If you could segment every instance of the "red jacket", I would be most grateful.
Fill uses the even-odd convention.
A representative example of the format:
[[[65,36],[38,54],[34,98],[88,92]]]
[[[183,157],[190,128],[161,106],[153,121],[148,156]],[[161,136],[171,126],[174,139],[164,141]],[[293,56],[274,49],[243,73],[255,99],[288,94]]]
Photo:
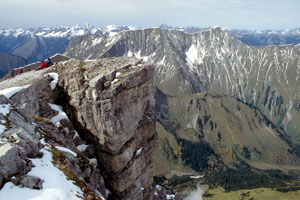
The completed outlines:
[[[19,67],[18,72],[19,75],[23,73],[23,69],[21,67],[20,69]]]
[[[40,68],[46,69],[45,68],[47,67],[47,63],[44,61],[42,61]]]

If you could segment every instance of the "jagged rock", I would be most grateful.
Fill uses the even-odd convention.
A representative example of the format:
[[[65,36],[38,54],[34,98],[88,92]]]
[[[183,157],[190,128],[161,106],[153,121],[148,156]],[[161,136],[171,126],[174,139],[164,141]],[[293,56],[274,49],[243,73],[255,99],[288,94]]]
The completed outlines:
[[[10,129],[6,131],[3,135],[3,137],[9,138],[13,138],[13,139],[17,145],[23,148],[27,156],[32,157],[36,157],[36,156],[41,148],[40,140],[39,142],[40,137],[39,133],[35,132],[35,125],[32,124],[27,122],[25,118],[23,116],[16,112],[11,112],[8,119],[9,119],[10,123]]]
[[[31,176],[25,176],[21,179],[20,184],[21,186],[33,189],[37,189],[38,190],[43,189],[42,184],[44,181],[37,177]]]
[[[5,119],[7,122],[7,129],[1,136],[2,139],[6,139],[8,143],[0,144],[0,167],[1,165],[0,172],[1,176],[0,181],[0,185],[4,184],[11,176],[16,175],[24,175],[31,169],[32,165],[31,161],[26,157],[33,157],[37,156],[41,146],[40,141],[39,143],[40,135],[35,132],[35,126],[27,119],[30,119],[28,112],[31,113],[30,111],[26,112],[19,111],[18,109],[21,101],[26,99],[18,99],[17,101],[11,100],[15,97],[8,99],[4,96],[0,96],[0,100],[1,104],[10,104],[10,109],[9,114],[7,114]],[[23,110],[27,109],[25,105]]]
[[[61,170],[67,174],[69,178],[81,185],[85,185],[85,187],[93,190],[93,195],[97,194],[98,190],[106,199],[107,197],[106,192],[106,188],[99,168],[95,164],[91,164],[90,160],[82,154],[78,154],[77,157],[67,152],[61,151],[56,148],[53,152],[54,156],[54,161]],[[64,131],[53,124],[49,123],[38,122],[37,126],[37,130],[42,133],[45,137],[48,143],[54,146],[58,145],[63,146],[75,152],[76,152],[76,146],[72,139],[74,136],[70,134],[66,135]],[[69,123],[65,123],[63,124],[70,125]],[[90,192],[88,194],[92,195]]]
[[[14,184],[19,186],[20,187],[26,187],[32,189],[40,190],[44,188],[43,187],[42,185],[44,181],[37,177],[28,175],[25,175],[25,176],[14,178],[13,177],[12,181]]]
[[[1,106],[9,104],[9,100],[3,95],[0,95],[0,104]],[[1,112],[0,114],[0,120],[2,121],[3,119],[3,122],[6,121],[5,117],[7,116],[4,116]]]
[[[22,175],[26,174],[31,168],[32,166],[32,162],[28,159],[27,158],[25,153],[22,149],[15,145],[9,143],[5,143],[7,144],[0,145],[0,167],[1,165],[0,172],[0,186],[10,177],[17,174]]]

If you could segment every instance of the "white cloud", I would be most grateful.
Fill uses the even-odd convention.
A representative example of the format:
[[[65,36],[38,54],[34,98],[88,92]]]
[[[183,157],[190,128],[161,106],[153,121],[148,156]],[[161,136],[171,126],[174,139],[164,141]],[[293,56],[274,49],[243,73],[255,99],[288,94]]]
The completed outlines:
[[[157,26],[162,23],[166,23],[172,25],[189,26],[193,25],[198,26],[212,26],[217,25],[226,26],[230,26],[238,28],[254,27],[261,28],[284,28],[299,27],[300,12],[298,10],[300,7],[300,1],[296,0],[229,0],[129,0],[33,0],[28,0],[24,1],[14,0],[0,0],[0,15],[2,27],[17,27],[24,26],[28,27],[37,26],[47,26],[68,25],[83,24],[88,22],[96,26],[104,26],[108,24],[143,26]]]

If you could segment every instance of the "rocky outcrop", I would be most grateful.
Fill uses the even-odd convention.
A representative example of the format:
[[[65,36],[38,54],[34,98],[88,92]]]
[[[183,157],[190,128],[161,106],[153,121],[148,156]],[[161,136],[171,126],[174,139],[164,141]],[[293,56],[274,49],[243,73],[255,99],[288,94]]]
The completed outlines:
[[[0,146],[0,163],[1,167],[0,172],[0,185],[4,184],[10,177],[14,175],[19,174],[23,175],[30,171],[32,164],[27,158],[25,154],[21,149],[14,145],[9,143],[7,143]]]
[[[0,172],[0,185],[3,185],[6,181],[10,180],[10,177],[17,175],[21,176],[26,174],[30,170],[32,166],[32,162],[28,158],[36,157],[38,154],[41,147],[40,140],[39,142],[40,137],[39,133],[35,131],[35,126],[30,118],[30,114],[36,114],[35,110],[29,109],[39,105],[39,101],[35,102],[28,102],[28,104],[23,104],[22,100],[18,99],[30,88],[20,92],[9,99],[2,95],[0,95],[0,106],[7,105],[8,110],[9,112],[4,113],[0,113],[2,123],[4,122],[5,128],[6,126],[6,131],[0,133],[0,155],[1,153],[0,162],[1,167]],[[36,96],[39,92],[39,90],[35,90],[31,95]],[[29,110],[32,111],[26,114],[21,110]]]
[[[90,62],[78,61],[69,62],[63,65],[57,66],[57,70],[58,74],[68,74],[59,79],[58,85],[63,92],[67,97],[61,97],[69,100],[70,107],[68,111],[73,118],[78,122],[78,126],[83,128],[78,133],[84,137],[95,138],[98,140],[93,139],[93,143],[97,150],[96,154],[101,168],[104,172],[104,178],[115,199],[152,199],[148,196],[152,180],[152,175],[153,169],[151,155],[156,142],[155,125],[153,116],[151,112],[151,104],[154,93],[152,81],[154,69],[153,65],[147,65],[135,59],[130,59],[125,62],[121,59],[110,59],[98,60]]]
[[[153,171],[152,154],[156,141],[155,123],[151,110],[151,105],[154,95],[153,80],[154,66],[137,59],[119,58],[106,59],[89,61],[71,60],[60,62],[52,67],[44,70],[34,71],[29,71],[10,79],[1,82],[0,90],[17,86],[21,89],[8,99],[0,95],[0,104],[9,105],[9,113],[0,116],[1,122],[6,129],[0,136],[1,167],[1,185],[8,181],[23,187],[34,189],[42,189],[44,180],[25,174],[32,168],[32,162],[27,158],[35,158],[41,156],[40,149],[46,149],[52,152],[53,158],[53,163],[81,188],[84,193],[84,198],[93,199],[105,198],[118,199],[152,199],[156,188],[152,188]],[[54,104],[60,104],[67,115]],[[69,150],[61,150],[60,146]]]

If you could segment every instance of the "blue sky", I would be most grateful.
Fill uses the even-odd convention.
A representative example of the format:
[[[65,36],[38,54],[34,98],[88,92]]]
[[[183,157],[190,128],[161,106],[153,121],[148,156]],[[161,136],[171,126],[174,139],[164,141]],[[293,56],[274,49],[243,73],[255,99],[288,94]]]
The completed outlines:
[[[173,26],[196,26],[203,27],[218,26],[242,29],[258,29],[256,30],[271,29],[276,30],[298,28],[300,27],[300,0],[0,0],[0,28],[34,27],[41,26],[72,26],[78,24],[82,25],[89,23],[97,27],[104,27],[108,24],[137,26],[144,27],[154,27],[164,23]]]

